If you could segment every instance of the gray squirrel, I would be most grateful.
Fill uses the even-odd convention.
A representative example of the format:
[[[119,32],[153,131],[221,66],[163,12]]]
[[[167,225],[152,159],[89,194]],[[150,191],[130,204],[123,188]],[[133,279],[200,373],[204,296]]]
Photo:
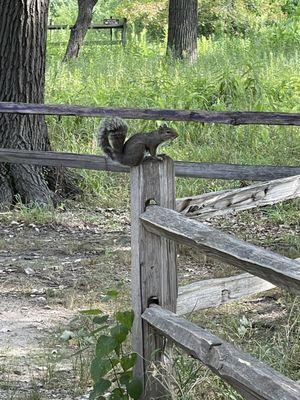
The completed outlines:
[[[131,166],[139,165],[143,160],[147,151],[155,158],[157,149],[159,145],[169,140],[174,140],[178,135],[176,131],[165,124],[161,126],[156,130],[146,133],[138,133],[133,135],[125,142],[128,129],[127,125],[120,117],[104,118],[100,125],[98,133],[98,145],[109,158],[124,165]]]

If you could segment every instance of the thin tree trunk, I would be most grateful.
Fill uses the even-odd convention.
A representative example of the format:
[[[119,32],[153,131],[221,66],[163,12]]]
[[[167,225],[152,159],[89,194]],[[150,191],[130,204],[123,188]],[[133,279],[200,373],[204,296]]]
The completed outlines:
[[[169,0],[169,20],[168,33],[167,54],[180,59],[185,59],[191,62],[195,61],[197,58],[197,25],[198,21],[197,14],[197,10],[198,0]]]
[[[92,15],[93,9],[98,0],[78,0],[78,14],[76,22],[74,26],[71,30],[70,37],[65,55],[63,61],[68,61],[66,60],[77,58],[79,54],[80,49],[92,20]]]

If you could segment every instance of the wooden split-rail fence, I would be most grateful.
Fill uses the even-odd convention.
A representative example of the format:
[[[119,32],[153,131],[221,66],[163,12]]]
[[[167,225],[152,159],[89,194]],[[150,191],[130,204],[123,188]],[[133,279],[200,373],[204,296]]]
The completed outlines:
[[[88,40],[90,41],[85,41],[85,44],[121,44],[124,48],[126,45],[127,21],[126,18],[115,19],[117,18],[112,18],[104,19],[102,23],[91,23],[88,29],[91,30],[104,30],[109,31],[110,37],[110,41],[100,41],[98,40],[94,41]],[[51,20],[47,30],[52,31],[70,30],[74,29],[74,25],[60,24],[52,24]],[[51,36],[50,38],[51,44],[61,44],[61,42],[57,43],[58,42],[53,42]],[[121,38],[118,38],[117,32],[120,31],[121,33]],[[113,33],[115,33],[115,38],[113,34]]]
[[[147,160],[139,166],[131,168],[131,238],[132,260],[132,302],[135,314],[133,333],[133,349],[140,355],[134,373],[144,381],[144,400],[168,397],[165,386],[151,374],[152,367],[159,368],[166,344],[173,342],[193,357],[199,360],[249,400],[300,400],[300,385],[277,372],[270,367],[202,328],[179,316],[195,310],[212,307],[278,286],[295,294],[300,295],[300,266],[299,262],[235,238],[188,216],[208,217],[232,210],[246,209],[252,206],[268,204],[300,196],[300,167],[254,166],[205,163],[174,162],[168,157],[164,157],[163,161]],[[101,117],[115,114],[124,118],[161,119],[230,124],[260,124],[300,125],[300,114],[201,112],[197,111],[122,109],[12,103],[0,103],[0,113],[77,115]],[[199,281],[178,289],[176,262],[176,243],[187,245],[212,258],[237,267],[245,272],[237,276]],[[127,168],[113,163],[103,157],[91,155],[27,151],[11,149],[0,149],[0,162],[57,166],[121,172],[129,172]],[[175,200],[175,176],[232,179],[249,179],[263,182],[244,188]],[[163,375],[163,368],[158,372]]]

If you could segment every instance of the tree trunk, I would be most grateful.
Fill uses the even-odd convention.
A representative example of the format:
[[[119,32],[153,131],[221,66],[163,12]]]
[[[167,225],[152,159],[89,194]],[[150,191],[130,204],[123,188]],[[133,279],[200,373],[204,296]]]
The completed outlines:
[[[44,103],[45,64],[48,0],[26,0],[20,1],[0,0],[0,101]],[[41,172],[41,168],[27,165],[11,165],[1,167],[0,191],[1,195],[0,200],[6,203],[10,203],[17,192],[25,202],[31,203],[35,202],[42,203],[51,203],[51,194]],[[0,114],[0,146],[4,148],[10,148],[34,150],[49,150],[50,146],[48,138],[47,127],[43,116],[19,115]]]
[[[0,101],[17,102],[44,103],[46,45],[48,0],[0,0]],[[47,182],[48,176],[57,174],[56,170],[47,171],[41,167],[27,165],[5,164],[1,163],[0,168],[0,204],[10,205],[15,199],[17,194],[23,202],[29,203],[52,204],[54,196],[52,191],[53,185],[49,187]],[[0,147],[9,148],[46,151],[51,150],[44,116],[9,114],[0,114]]]
[[[68,61],[66,60],[77,58],[79,54],[80,48],[83,43],[85,37],[92,20],[92,15],[93,9],[98,0],[78,0],[78,14],[76,22],[74,26],[71,30],[70,37],[65,55],[63,61]]]
[[[191,62],[195,61],[197,58],[197,25],[198,21],[197,14],[197,0],[169,0],[169,17],[168,36],[167,53],[176,58],[185,59]]]

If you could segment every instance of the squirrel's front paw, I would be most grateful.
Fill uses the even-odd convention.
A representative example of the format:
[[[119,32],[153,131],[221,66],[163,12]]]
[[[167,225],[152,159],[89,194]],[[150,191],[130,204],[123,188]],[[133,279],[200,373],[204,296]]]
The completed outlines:
[[[156,159],[161,160],[159,161],[163,161],[165,158],[166,156],[167,158],[167,155],[163,153],[162,154],[158,154],[156,157]]]
[[[148,155],[144,157],[144,160],[151,161],[151,160],[153,161],[157,160],[161,161],[163,159],[158,156],[154,156]]]
[[[161,161],[163,161],[166,156],[166,154],[158,154],[160,155],[153,156],[149,155],[144,157],[144,160]]]
[[[148,161],[157,159],[156,158],[156,157],[149,155],[148,155],[144,157],[144,161],[147,160]]]

